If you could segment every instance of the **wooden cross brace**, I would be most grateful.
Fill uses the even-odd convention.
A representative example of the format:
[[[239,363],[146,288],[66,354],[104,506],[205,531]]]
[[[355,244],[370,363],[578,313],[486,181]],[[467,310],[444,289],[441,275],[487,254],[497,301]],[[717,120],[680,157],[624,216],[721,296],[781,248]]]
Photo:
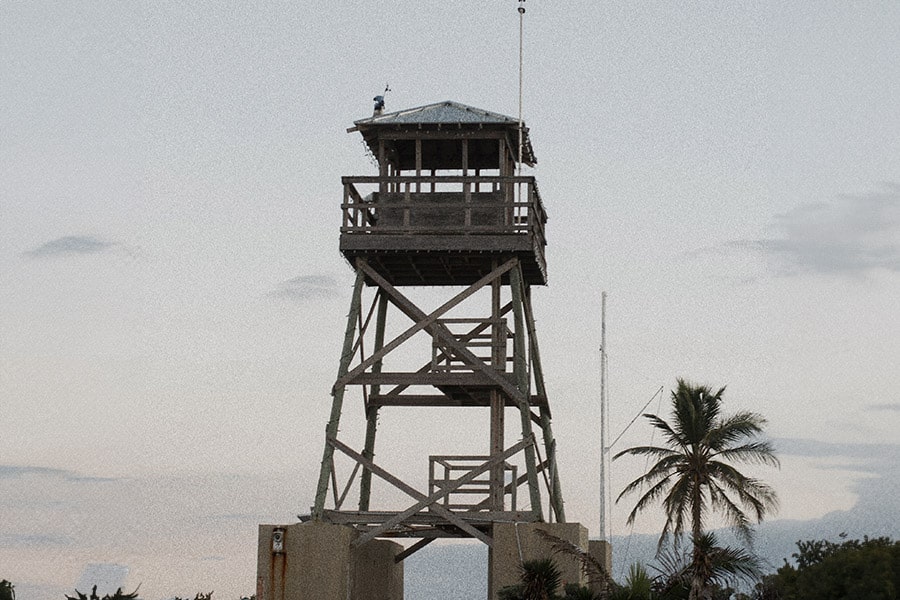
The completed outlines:
[[[357,547],[375,538],[426,508],[445,518],[454,525],[492,547],[493,539],[463,520],[459,515],[440,505],[439,501],[460,487],[470,482],[496,465],[505,461],[529,445],[534,444],[534,437],[529,437],[520,441],[503,452],[492,456],[489,460],[474,468],[465,475],[453,481],[452,484],[427,496],[417,490],[355,451],[335,438],[328,438],[327,443],[361,464],[371,472],[419,501],[353,541],[352,545]]]
[[[357,268],[380,287],[395,306],[415,322],[415,324],[337,380],[333,388],[343,387],[390,352],[420,331],[425,330],[474,369],[480,370],[505,393],[521,407],[528,406],[527,395],[495,368],[478,358],[465,346],[465,341],[456,339],[446,328],[436,322],[441,316],[472,295],[478,290],[517,266],[519,259],[513,258],[455,296],[430,314],[426,314],[385,279],[362,259],[357,259]]]

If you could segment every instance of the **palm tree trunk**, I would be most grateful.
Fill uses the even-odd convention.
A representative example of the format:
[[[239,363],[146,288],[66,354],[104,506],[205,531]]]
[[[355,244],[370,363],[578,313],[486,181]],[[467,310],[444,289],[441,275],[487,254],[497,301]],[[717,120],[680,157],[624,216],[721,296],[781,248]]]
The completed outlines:
[[[702,492],[699,480],[695,481],[692,496],[692,550],[691,585],[689,600],[709,600],[707,586],[708,578],[704,574],[705,558],[699,543],[702,533]]]

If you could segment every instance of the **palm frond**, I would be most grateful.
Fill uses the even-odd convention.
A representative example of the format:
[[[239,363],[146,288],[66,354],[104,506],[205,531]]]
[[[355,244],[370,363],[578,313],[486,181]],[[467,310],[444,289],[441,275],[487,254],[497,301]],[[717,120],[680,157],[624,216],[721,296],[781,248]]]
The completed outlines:
[[[768,441],[756,441],[738,446],[727,448],[723,448],[712,455],[722,460],[729,460],[741,462],[749,464],[764,464],[776,467],[780,467],[780,462],[774,452],[773,446]]]
[[[711,505],[722,513],[725,517],[726,521],[747,544],[752,544],[752,532],[749,519],[744,511],[732,501],[728,494],[717,485],[713,485],[710,489],[710,493]]]
[[[600,561],[588,552],[569,541],[549,533],[543,530],[536,530],[537,535],[550,543],[551,551],[557,553],[574,558],[579,561],[583,573],[591,584],[603,584],[610,585],[614,584],[611,575]]]
[[[736,583],[741,580],[748,580],[760,577],[762,573],[762,566],[760,560],[755,556],[740,548],[718,546],[715,537],[712,533],[705,533],[696,543],[696,549],[702,554],[707,556],[712,571],[711,576],[714,582],[721,585]]]
[[[765,421],[761,416],[753,413],[743,413],[738,415],[734,415],[719,422],[709,432],[707,443],[713,450],[718,451],[746,443],[747,440],[752,440],[763,434]]]
[[[628,518],[627,523],[631,525],[639,512],[641,512],[644,508],[655,500],[655,499],[667,490],[669,476],[653,486],[646,492],[641,497],[636,503]],[[627,487],[617,499],[617,502],[629,490]]]
[[[613,461],[625,455],[643,456],[647,456],[664,458],[679,455],[675,451],[670,448],[659,447],[655,446],[639,446],[626,449],[619,452],[613,456]]]
[[[672,477],[675,465],[670,464],[674,461],[668,459],[663,459],[655,464],[648,472],[629,483],[620,494],[617,500],[639,488],[646,486],[654,487],[659,483]],[[677,459],[680,457],[671,457]]]

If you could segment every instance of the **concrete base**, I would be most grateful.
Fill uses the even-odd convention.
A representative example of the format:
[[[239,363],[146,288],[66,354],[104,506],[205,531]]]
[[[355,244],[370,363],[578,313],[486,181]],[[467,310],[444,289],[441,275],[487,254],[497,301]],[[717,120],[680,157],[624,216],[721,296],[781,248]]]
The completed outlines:
[[[489,600],[497,600],[500,588],[520,583],[520,569],[523,561],[552,557],[562,575],[562,584],[575,583],[582,585],[586,583],[579,559],[559,553],[553,553],[550,542],[537,534],[538,529],[570,542],[588,552],[588,530],[579,523],[495,523],[493,527],[493,547],[489,552],[488,594]]]
[[[402,545],[386,540],[379,540],[375,539],[365,544],[356,550],[353,556],[353,563],[351,577],[351,600],[403,600],[404,594],[404,573],[403,562],[395,563],[395,556],[403,550]]]
[[[395,563],[394,558],[403,548],[398,544],[383,540],[374,540],[357,549],[352,548],[351,543],[359,534],[351,527],[313,522],[283,526],[259,525],[257,581],[257,600],[403,600],[403,563]],[[275,538],[277,530],[281,532],[280,544]]]
[[[611,576],[612,570],[612,547],[609,542],[602,540],[589,540],[589,554],[605,569],[607,574]],[[605,591],[606,585],[602,582],[593,582],[590,586],[592,592],[599,594]]]

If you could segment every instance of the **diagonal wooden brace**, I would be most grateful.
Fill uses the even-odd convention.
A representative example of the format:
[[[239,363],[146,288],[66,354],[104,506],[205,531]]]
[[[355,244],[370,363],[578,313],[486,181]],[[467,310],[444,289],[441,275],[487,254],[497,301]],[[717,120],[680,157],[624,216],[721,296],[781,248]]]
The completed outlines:
[[[473,469],[461,478],[453,481],[451,485],[427,496],[375,464],[336,439],[329,438],[328,443],[360,463],[372,472],[419,501],[405,510],[355,540],[352,544],[359,546],[371,540],[427,507],[432,511],[445,518],[451,523],[490,546],[494,540],[467,523],[455,513],[436,503],[463,485],[467,484],[492,467],[506,460],[534,442],[533,437],[521,441]]]
[[[445,328],[435,323],[439,315],[434,316],[438,311],[427,315],[365,262],[360,260],[358,267],[368,277],[377,283],[387,294],[392,303],[416,322],[416,331],[424,329],[441,342],[473,368],[481,371],[506,394],[516,402],[520,409],[528,409],[528,400],[525,393],[494,368],[477,357],[465,346],[465,342],[457,339]],[[518,259],[512,259],[487,276],[493,279],[516,266]],[[348,380],[358,372],[362,372],[361,365],[338,381]]]
[[[513,268],[517,263],[517,259],[511,259],[455,296],[450,300],[431,313],[427,315],[416,307],[363,260],[358,258],[356,266],[390,295],[393,303],[417,323],[385,345],[371,356],[337,380],[332,389],[344,386],[355,377],[367,369],[420,331],[432,328],[435,322],[444,314],[471,296],[478,290],[487,285]],[[398,294],[402,301],[398,303]],[[414,312],[410,314],[410,306]]]
[[[459,338],[463,341],[467,342],[491,326],[489,322],[483,322],[470,330],[464,335]],[[397,385],[383,395],[386,396],[398,396],[410,386],[408,385]],[[430,361],[414,372],[418,374],[426,373],[432,369],[432,362]],[[502,316],[512,311],[512,303],[507,303],[501,310],[500,315]],[[447,356],[443,351],[437,355],[440,360]]]
[[[373,473],[384,479],[399,489],[416,499],[426,499],[425,495],[383,469],[337,440],[332,438],[329,443],[363,465]],[[359,546],[371,540],[421,510],[421,506],[414,510],[408,509],[392,518],[376,528],[353,541],[353,546]],[[492,539],[470,525],[448,510],[436,505],[433,510],[474,537],[489,545],[493,544]]]

